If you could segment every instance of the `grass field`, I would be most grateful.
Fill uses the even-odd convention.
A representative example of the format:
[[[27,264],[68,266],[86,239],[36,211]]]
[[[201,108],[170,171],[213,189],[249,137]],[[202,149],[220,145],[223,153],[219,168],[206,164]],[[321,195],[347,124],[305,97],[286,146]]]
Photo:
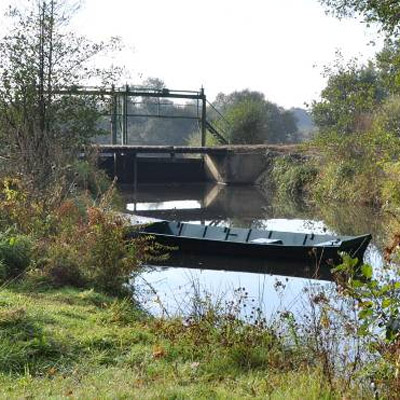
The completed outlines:
[[[266,328],[260,329],[232,320],[209,316],[201,321],[163,320],[153,318],[136,309],[129,301],[111,298],[90,290],[83,291],[68,289],[33,292],[17,286],[0,289],[0,398],[7,399],[232,399],[344,399],[343,394],[329,388],[317,364],[306,360],[304,356],[284,346],[276,336]]]

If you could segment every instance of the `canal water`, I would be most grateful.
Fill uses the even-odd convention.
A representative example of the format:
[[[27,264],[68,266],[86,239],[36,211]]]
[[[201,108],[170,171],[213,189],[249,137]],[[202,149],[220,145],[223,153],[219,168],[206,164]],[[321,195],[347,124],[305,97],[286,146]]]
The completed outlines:
[[[153,315],[182,316],[189,315],[197,310],[205,301],[221,307],[241,299],[250,304],[252,310],[258,309],[268,318],[272,319],[281,312],[301,313],[310,292],[322,288],[329,289],[331,283],[329,270],[318,269],[317,264],[303,265],[274,263],[246,258],[238,258],[217,255],[211,256],[189,254],[182,256],[177,253],[171,255],[169,259],[157,265],[147,265],[135,281],[135,291],[141,304]],[[143,220],[150,218],[184,221],[194,223],[233,227],[253,228],[310,233],[329,233],[351,235],[372,233],[373,239],[363,259],[378,269],[382,264],[382,252],[385,224],[379,212],[367,207],[350,207],[342,205],[331,205],[322,209],[280,199],[272,193],[263,193],[254,186],[231,186],[211,184],[188,184],[184,185],[140,185],[136,194],[126,188],[122,191],[126,212],[138,216]],[[251,312],[249,308],[242,312]]]

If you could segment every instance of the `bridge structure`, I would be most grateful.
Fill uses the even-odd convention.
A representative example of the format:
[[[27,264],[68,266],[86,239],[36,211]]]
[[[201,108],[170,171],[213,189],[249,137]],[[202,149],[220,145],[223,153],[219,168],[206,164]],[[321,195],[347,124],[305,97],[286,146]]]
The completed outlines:
[[[299,153],[298,145],[226,145],[211,147],[201,146],[197,147],[181,146],[146,146],[124,145],[101,145],[97,148],[104,167],[110,174],[118,178],[121,183],[133,183],[134,191],[136,192],[138,182],[173,183],[208,181],[217,183],[249,185],[254,184],[257,179],[268,167],[272,159],[285,155]]]
[[[95,96],[108,99],[108,109],[106,113],[110,118],[110,138],[108,144],[95,145],[99,153],[100,164],[113,176],[118,178],[120,183],[133,183],[136,192],[138,182],[179,182],[210,181],[227,184],[253,184],[267,166],[266,157],[271,154],[280,155],[296,151],[295,146],[259,145],[229,145],[229,123],[219,111],[207,100],[203,87],[199,91],[181,90],[171,90],[166,88],[136,87],[127,85],[118,88],[78,87],[62,88],[57,90],[58,95],[85,96]],[[190,119],[198,122],[201,136],[201,146],[140,145],[129,143],[130,134],[128,121],[135,118]],[[166,106],[173,106],[179,109],[173,101],[190,101],[195,103],[194,109],[189,113],[169,113],[165,111]],[[207,132],[214,136],[219,145],[214,147],[206,147]],[[207,111],[213,112],[213,124],[207,117]],[[152,107],[142,107],[144,103]],[[147,104],[146,99],[152,99]],[[165,99],[170,99],[167,104]]]

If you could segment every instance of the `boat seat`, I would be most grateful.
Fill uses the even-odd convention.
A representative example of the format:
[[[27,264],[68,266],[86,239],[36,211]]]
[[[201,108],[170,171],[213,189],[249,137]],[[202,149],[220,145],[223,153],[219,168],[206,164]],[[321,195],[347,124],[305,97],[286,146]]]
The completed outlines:
[[[182,227],[180,230],[179,236],[189,237],[198,238],[203,238],[203,235],[206,228],[206,226],[202,225],[200,225],[188,224],[182,223]]]
[[[253,239],[249,242],[251,243],[256,244],[283,244],[282,241],[283,240],[275,239],[262,238],[256,238],[258,239]]]
[[[315,244],[314,243],[314,247],[318,247],[333,246],[339,246],[341,244],[341,240],[339,239],[334,239],[332,240],[331,240]]]
[[[225,235],[225,240],[231,242],[246,242],[248,238],[247,239],[248,234],[248,230],[237,228],[228,228]]]
[[[204,237],[207,239],[216,240],[225,240],[226,235],[226,231],[223,228],[219,227],[208,226],[208,228],[206,232]]]

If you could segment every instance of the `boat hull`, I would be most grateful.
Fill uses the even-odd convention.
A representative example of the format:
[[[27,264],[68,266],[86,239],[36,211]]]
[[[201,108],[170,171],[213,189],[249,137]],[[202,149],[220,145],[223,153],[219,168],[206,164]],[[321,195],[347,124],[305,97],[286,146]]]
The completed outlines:
[[[232,256],[244,256],[278,260],[298,260],[299,262],[310,261],[337,264],[342,260],[340,253],[345,252],[350,254],[355,258],[362,259],[362,253],[365,251],[360,250],[355,254],[352,247],[342,248],[306,247],[290,246],[281,247],[272,245],[261,245],[241,243],[223,242],[182,237],[174,237],[155,234],[154,237],[158,242],[164,245],[174,247],[180,251],[210,254],[222,254]]]
[[[340,240],[330,235],[313,235],[279,232],[266,231],[246,229],[213,227],[208,230],[215,237],[225,235],[225,240],[219,240],[207,237],[207,226],[177,223],[176,230],[173,222],[164,222],[151,224],[137,231],[136,235],[151,235],[158,243],[176,248],[180,251],[185,252],[261,258],[269,260],[288,260],[302,262],[313,262],[313,265],[326,264],[336,265],[341,262],[341,253],[347,253],[354,258],[358,258],[360,262],[371,239],[370,234],[356,237],[340,237]],[[189,234],[196,234],[201,237],[193,237],[182,234],[182,226],[184,226]],[[286,242],[299,243],[311,242],[311,245],[285,244]],[[333,245],[323,245],[324,241],[331,241]],[[267,241],[260,245],[256,240]],[[267,235],[275,239],[262,238]],[[333,244],[337,240],[337,245]],[[247,240],[241,239],[247,237]],[[255,239],[250,240],[253,236]]]

